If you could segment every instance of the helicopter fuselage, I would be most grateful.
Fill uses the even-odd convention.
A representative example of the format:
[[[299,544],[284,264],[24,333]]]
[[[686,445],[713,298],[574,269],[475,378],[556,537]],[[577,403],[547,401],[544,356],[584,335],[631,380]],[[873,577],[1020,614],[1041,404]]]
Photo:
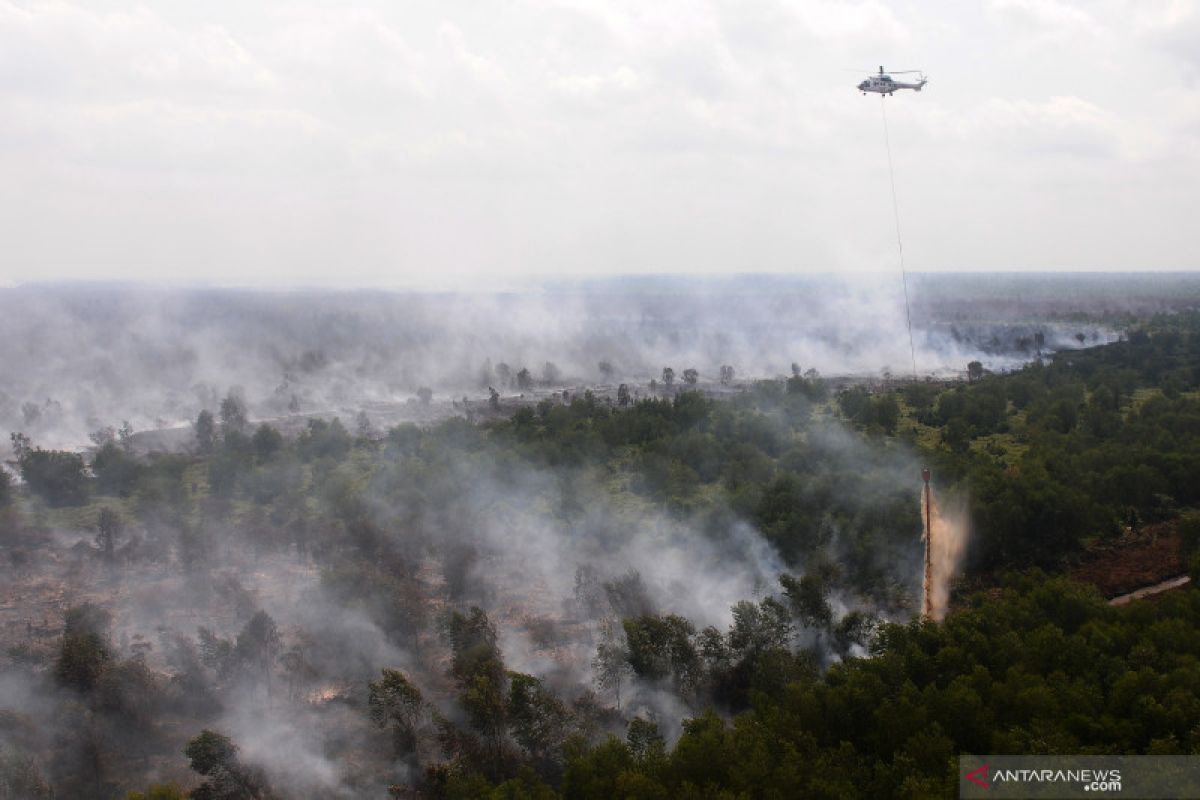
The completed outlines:
[[[911,89],[919,92],[927,81],[923,79],[915,83],[906,83],[895,81],[889,75],[873,76],[864,80],[856,87],[864,93],[870,92],[888,95],[899,89]]]

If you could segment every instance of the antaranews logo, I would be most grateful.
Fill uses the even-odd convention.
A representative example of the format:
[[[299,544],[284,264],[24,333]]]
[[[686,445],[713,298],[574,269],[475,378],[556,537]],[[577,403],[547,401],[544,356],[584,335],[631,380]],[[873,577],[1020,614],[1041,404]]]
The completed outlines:
[[[1104,757],[1015,756],[977,756],[960,759],[960,798],[986,797],[990,799],[1038,797],[1056,798],[1120,796],[1125,788],[1121,763],[1106,762]]]
[[[1007,800],[1011,798],[1080,798],[1084,800],[1108,797],[1154,797],[1163,800],[1182,800],[1186,798],[1200,798],[1200,756],[1094,755],[1066,756],[962,755],[959,760],[959,796],[964,799]]]
[[[991,783],[988,779],[988,770],[990,765],[986,763],[976,768],[968,771],[962,777],[976,785],[990,790],[999,784],[1021,783],[1026,784],[1046,784],[1061,783],[1070,784],[1089,792],[1119,792],[1121,788],[1121,775],[1119,769],[1100,770],[1082,769],[998,769],[993,774]]]
[[[985,763],[975,769],[968,771],[964,776],[965,779],[981,787],[990,789],[991,787],[987,781],[987,772],[989,765]]]

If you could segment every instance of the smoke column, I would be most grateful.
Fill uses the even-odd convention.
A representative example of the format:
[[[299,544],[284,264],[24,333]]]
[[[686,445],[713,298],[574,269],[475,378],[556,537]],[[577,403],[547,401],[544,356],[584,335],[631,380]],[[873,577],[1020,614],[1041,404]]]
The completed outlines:
[[[948,606],[951,580],[957,570],[965,550],[968,529],[963,514],[955,512],[945,512],[939,508],[933,496],[930,484],[926,480],[922,493],[922,516],[925,523],[925,570],[923,584],[923,617],[935,621],[941,621],[945,616]]]

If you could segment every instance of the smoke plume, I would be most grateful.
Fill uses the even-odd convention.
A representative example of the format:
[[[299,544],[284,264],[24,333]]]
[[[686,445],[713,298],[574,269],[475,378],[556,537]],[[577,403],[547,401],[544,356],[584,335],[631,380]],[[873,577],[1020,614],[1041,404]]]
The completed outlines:
[[[964,511],[955,504],[948,509],[941,509],[933,495],[933,490],[930,486],[927,491],[922,492],[922,517],[928,521],[927,540],[929,564],[923,588],[925,595],[924,608],[928,609],[928,615],[931,620],[940,622],[945,617],[948,607],[951,582],[957,572],[965,552],[969,529]]]

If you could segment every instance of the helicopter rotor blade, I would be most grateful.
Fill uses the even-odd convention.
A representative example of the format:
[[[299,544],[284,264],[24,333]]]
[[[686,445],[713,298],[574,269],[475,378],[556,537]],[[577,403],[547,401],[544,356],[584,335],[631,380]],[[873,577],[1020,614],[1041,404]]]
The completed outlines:
[[[839,68],[838,71],[859,73],[878,74],[878,67],[869,69],[851,68]],[[900,74],[911,74],[922,73],[925,71],[919,69],[907,70],[889,70],[885,69],[883,74],[889,74],[893,75]]]

